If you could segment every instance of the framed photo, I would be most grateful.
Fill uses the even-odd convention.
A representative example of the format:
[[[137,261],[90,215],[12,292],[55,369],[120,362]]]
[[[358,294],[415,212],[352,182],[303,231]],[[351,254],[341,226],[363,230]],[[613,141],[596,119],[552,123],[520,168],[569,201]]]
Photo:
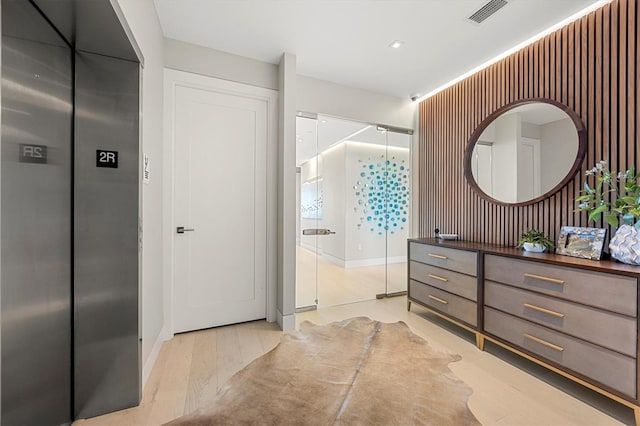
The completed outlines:
[[[570,226],[562,226],[555,253],[564,255],[595,260],[600,260],[602,256],[602,251],[606,235],[606,229],[602,228],[574,227]]]

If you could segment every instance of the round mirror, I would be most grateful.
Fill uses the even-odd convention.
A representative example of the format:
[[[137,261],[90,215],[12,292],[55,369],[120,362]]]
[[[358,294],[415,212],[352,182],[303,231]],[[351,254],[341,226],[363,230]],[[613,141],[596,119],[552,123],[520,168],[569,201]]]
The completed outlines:
[[[496,111],[483,121],[473,133],[466,150],[465,167],[465,177],[470,184],[482,197],[498,204],[509,205],[525,205],[539,201],[558,191],[571,180],[580,167],[585,155],[586,145],[585,126],[576,113],[560,103],[547,99],[528,99],[514,102]]]

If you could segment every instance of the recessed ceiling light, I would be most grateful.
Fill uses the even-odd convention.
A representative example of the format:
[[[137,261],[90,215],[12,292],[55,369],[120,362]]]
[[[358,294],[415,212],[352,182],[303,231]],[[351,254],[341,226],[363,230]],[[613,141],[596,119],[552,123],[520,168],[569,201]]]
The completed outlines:
[[[300,138],[299,137],[298,142],[303,142],[303,140],[304,139]]]
[[[321,123],[325,124],[326,122],[327,124],[327,120],[323,120],[325,119],[321,120]]]
[[[396,49],[400,47],[405,43],[399,40],[395,40],[388,46],[395,49]]]

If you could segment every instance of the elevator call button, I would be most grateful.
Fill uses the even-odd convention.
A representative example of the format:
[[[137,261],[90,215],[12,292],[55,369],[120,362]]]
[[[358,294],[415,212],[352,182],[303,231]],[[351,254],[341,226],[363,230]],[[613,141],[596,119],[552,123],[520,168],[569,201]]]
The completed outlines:
[[[96,167],[118,168],[118,151],[98,150],[96,152]]]
[[[47,146],[43,145],[25,144],[19,144],[19,162],[30,163],[47,164]]]

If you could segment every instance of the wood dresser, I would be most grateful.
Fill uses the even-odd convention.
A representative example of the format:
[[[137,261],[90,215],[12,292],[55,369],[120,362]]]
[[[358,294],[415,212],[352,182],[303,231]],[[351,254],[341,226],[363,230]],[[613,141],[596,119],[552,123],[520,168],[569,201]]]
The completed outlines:
[[[640,426],[638,347],[640,332],[638,317],[640,267],[606,260],[595,261],[545,253],[532,253],[514,248],[460,241],[444,241],[426,238],[408,240],[408,310],[413,302],[420,304],[439,316],[475,333],[477,346],[482,350],[486,339],[634,409],[636,421]]]

